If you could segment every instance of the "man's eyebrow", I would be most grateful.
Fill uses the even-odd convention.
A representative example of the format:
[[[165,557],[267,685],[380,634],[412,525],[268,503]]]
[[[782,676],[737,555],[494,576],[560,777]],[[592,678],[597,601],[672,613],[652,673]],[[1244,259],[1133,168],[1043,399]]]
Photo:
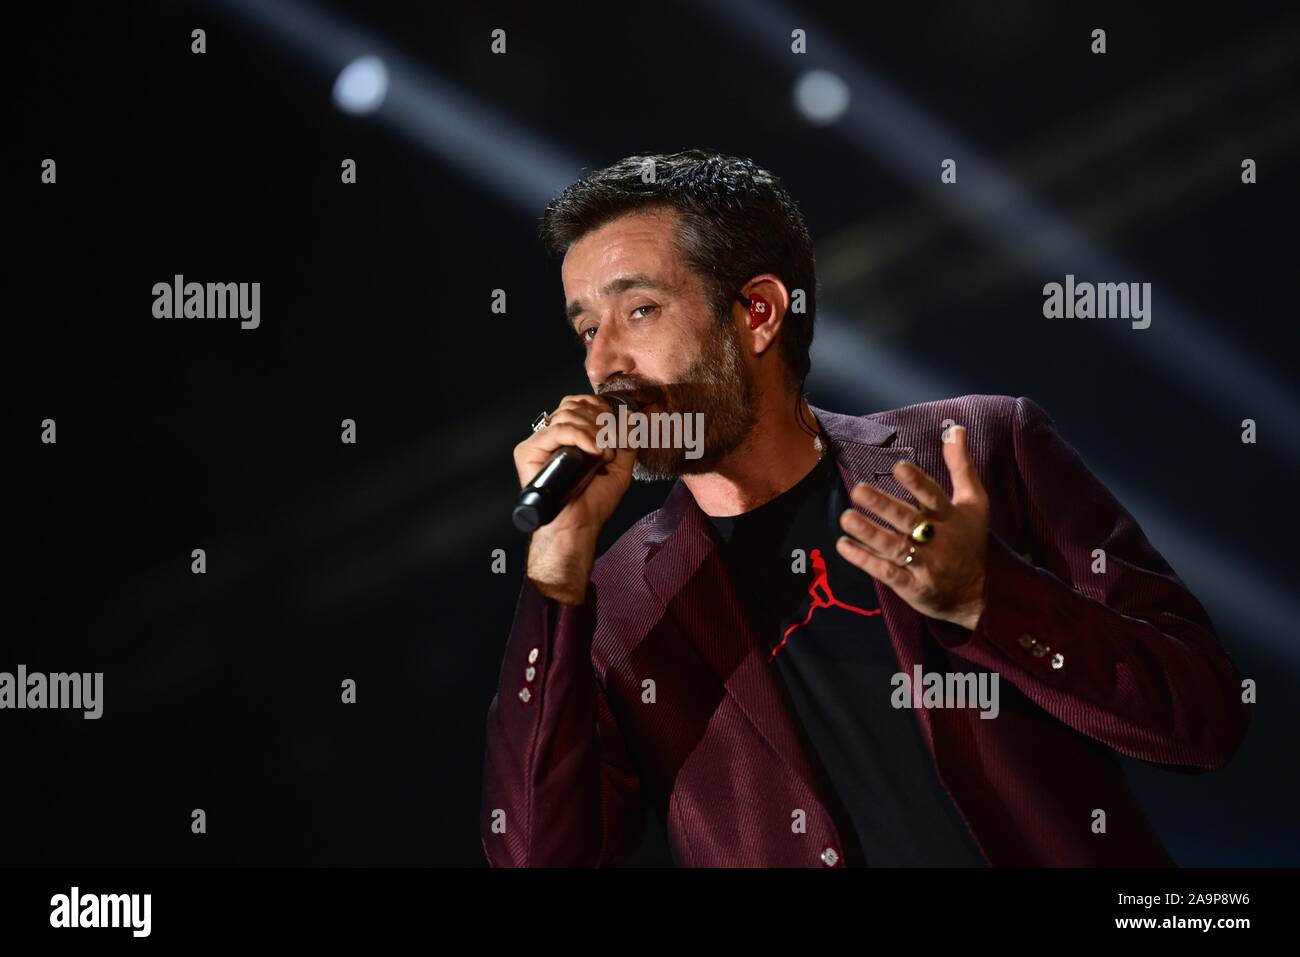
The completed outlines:
[[[647,288],[662,291],[671,291],[671,287],[645,274],[631,274],[617,277],[610,281],[601,291],[601,296],[608,296],[618,294],[633,288]],[[586,305],[580,300],[574,300],[567,305],[565,314],[567,322],[572,325],[573,321],[586,310]]]

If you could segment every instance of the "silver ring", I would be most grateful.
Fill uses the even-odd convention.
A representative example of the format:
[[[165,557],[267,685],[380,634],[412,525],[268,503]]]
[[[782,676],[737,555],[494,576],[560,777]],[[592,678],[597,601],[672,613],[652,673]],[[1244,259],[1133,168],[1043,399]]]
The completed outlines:
[[[908,552],[899,563],[903,567],[909,566],[914,562],[917,550],[915,545],[908,545]]]
[[[549,423],[549,413],[544,410],[533,420],[531,427],[533,433],[536,433],[548,427]]]

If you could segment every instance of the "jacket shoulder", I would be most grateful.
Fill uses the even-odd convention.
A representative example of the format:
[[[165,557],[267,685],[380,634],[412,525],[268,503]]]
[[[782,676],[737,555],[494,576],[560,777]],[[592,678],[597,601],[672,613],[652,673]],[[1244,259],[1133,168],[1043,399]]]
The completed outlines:
[[[1051,420],[1038,404],[1026,397],[990,394],[969,394],[877,412],[867,417],[892,428],[897,434],[896,443],[914,450],[914,461],[925,472],[936,479],[946,491],[951,492],[951,481],[943,453],[943,436],[948,426],[961,425],[967,429],[967,445],[974,467],[998,512],[1008,517],[1021,514],[1026,505],[1017,452],[1029,431],[1052,426]]]
[[[888,425],[905,437],[923,433],[928,435],[937,428],[940,432],[947,424],[964,425],[972,436],[990,432],[1001,432],[1009,430],[1028,405],[1035,405],[1028,398],[994,394],[969,394],[910,405],[869,414],[866,418]]]

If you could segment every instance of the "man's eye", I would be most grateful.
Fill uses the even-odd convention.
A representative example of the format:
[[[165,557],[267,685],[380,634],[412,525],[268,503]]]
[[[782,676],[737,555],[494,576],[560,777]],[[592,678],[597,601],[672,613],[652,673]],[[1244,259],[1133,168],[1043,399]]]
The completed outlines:
[[[598,328],[594,326],[582,330],[576,334],[579,343],[584,345],[588,344],[592,341],[588,336],[589,333],[594,334]]]
[[[642,310],[657,310],[659,307],[653,304],[648,304],[636,308],[632,311],[634,315]]]

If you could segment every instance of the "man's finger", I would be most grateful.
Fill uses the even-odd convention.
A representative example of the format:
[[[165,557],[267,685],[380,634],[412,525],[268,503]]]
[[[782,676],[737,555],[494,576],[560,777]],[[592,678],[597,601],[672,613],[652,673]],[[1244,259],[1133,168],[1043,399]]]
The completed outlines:
[[[984,489],[970,456],[967,441],[967,429],[963,426],[954,426],[950,429],[948,439],[943,442],[943,456],[953,483],[953,503],[977,501],[984,496]]]
[[[868,483],[860,483],[850,490],[850,500],[860,508],[874,513],[900,531],[909,532],[918,523],[921,512],[918,508],[902,501],[893,496],[878,489]]]
[[[852,509],[848,509],[841,514],[840,523],[842,530],[857,542],[864,545],[876,554],[882,556],[906,553],[906,542],[901,534],[881,527]]]
[[[907,568],[879,557],[845,534],[836,540],[836,550],[846,561],[897,591],[906,591],[915,580],[913,575]]]
[[[942,515],[951,508],[951,501],[941,486],[918,466],[913,463],[901,460],[894,467],[894,476],[904,487],[908,489],[922,506],[936,515]]]

